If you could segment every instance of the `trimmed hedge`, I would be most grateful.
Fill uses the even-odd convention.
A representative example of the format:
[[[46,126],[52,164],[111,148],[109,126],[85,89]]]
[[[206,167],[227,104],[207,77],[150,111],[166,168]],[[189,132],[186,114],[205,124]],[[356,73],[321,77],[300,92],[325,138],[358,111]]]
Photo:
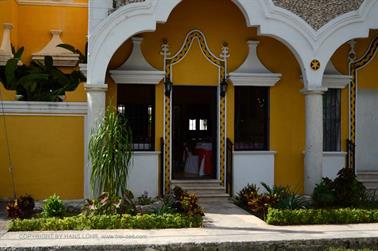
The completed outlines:
[[[320,224],[340,224],[363,223],[369,223],[378,222],[378,209],[355,209],[351,208],[329,209],[309,209],[287,210],[276,209],[270,208],[267,215],[266,222],[273,225],[297,225]]]
[[[101,215],[89,217],[82,215],[60,218],[43,218],[23,219],[25,220],[17,219],[13,220],[8,224],[9,231],[46,231],[69,230],[79,230],[102,229],[150,229],[173,228],[202,227],[202,216],[187,216],[180,214],[162,214],[164,215],[150,214],[138,215],[134,216],[126,214],[124,215]]]

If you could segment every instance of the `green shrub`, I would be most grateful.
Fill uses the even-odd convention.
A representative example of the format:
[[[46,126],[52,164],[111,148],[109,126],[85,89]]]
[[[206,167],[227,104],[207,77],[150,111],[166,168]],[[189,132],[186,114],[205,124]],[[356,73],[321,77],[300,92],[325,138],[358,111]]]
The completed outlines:
[[[17,198],[7,203],[6,208],[7,213],[9,218],[28,218],[32,216],[35,205],[35,202],[33,198],[29,195],[23,195],[25,196],[20,196]]]
[[[113,194],[106,193],[102,193],[97,199],[93,200],[87,200],[85,204],[82,209],[82,213],[87,216],[104,215],[112,215],[119,214],[117,215],[126,214],[136,214],[136,209],[133,195],[131,191],[126,190],[123,197],[118,196]]]
[[[296,225],[319,224],[340,224],[363,223],[367,223],[378,222],[378,210],[358,209],[349,208],[329,209],[309,209],[287,210],[276,209],[270,208],[267,215],[266,222],[273,225]]]
[[[151,229],[174,228],[201,227],[202,225],[202,217],[198,216],[188,216],[180,214],[166,214],[160,215],[152,214],[138,215],[134,216],[126,214],[124,215],[96,215],[88,217],[83,215],[61,218],[36,218],[23,220],[17,219],[11,221],[8,226],[9,231],[46,231],[69,230],[108,229]]]
[[[255,196],[258,194],[259,188],[254,184],[248,184],[236,195],[235,199],[235,203],[240,206],[242,207],[248,204],[249,200],[249,199],[252,195]]]
[[[63,217],[66,211],[65,207],[63,202],[58,195],[55,194],[51,196],[44,201],[43,210],[41,214],[42,216],[46,218],[53,217]]]
[[[312,195],[312,197],[313,205],[317,208],[331,207],[335,205],[336,199],[336,195],[333,183],[333,181],[328,178],[323,178],[321,182],[322,183],[317,184]]]
[[[204,214],[203,210],[198,204],[198,199],[196,195],[191,193],[188,193],[178,186],[177,186],[173,189],[174,201],[173,206],[176,211],[176,212],[184,214],[190,216],[204,216]]]
[[[347,207],[352,206],[357,206],[361,203],[365,202],[367,199],[367,192],[365,187],[362,183],[357,180],[353,169],[349,168],[342,168],[338,173],[338,175],[334,181],[334,185],[336,196],[336,205]]]
[[[136,202],[137,205],[149,205],[155,202],[156,201],[152,198],[148,196],[148,192],[144,192],[141,196],[137,197]]]
[[[368,198],[367,191],[364,185],[356,179],[353,169],[347,168],[343,168],[338,172],[338,176],[333,181],[327,178],[323,178],[322,182],[316,186],[312,195],[313,204],[316,208],[333,207],[357,207],[367,203]]]
[[[307,204],[305,199],[301,196],[294,193],[289,187],[277,186],[269,187],[266,183],[261,183],[264,188],[266,189],[267,193],[259,193],[259,189],[253,184],[249,184],[241,190],[238,194],[235,199],[235,203],[260,218],[265,219],[269,208],[294,209],[305,208]]]
[[[276,198],[276,202],[270,206],[274,207],[272,208],[285,209],[297,209],[306,208],[308,205],[307,200],[302,196],[295,193],[290,187],[286,186],[278,186],[274,185],[271,189],[267,184],[262,182],[262,185],[266,190],[269,196]]]

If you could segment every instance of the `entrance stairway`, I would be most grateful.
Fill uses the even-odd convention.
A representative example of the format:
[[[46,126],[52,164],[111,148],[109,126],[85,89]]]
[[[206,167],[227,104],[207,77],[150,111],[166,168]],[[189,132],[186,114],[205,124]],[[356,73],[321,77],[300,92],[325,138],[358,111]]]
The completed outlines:
[[[372,192],[376,192],[375,193],[376,198],[378,195],[378,172],[376,171],[358,171],[357,175],[357,179],[364,184],[367,189]]]
[[[221,185],[219,180],[207,179],[205,180],[172,180],[172,187],[178,186],[187,192],[196,194],[200,202],[221,201],[225,201],[230,199],[230,195],[225,192],[225,187]]]

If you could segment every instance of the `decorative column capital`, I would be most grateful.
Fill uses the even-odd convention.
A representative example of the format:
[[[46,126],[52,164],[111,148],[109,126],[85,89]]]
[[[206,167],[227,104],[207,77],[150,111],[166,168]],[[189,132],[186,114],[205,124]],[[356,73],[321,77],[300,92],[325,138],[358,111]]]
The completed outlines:
[[[300,90],[301,93],[305,95],[321,95],[328,90],[328,88],[322,87],[318,88],[305,88]]]
[[[85,87],[86,92],[106,92],[108,88],[108,85],[104,84],[86,84]]]

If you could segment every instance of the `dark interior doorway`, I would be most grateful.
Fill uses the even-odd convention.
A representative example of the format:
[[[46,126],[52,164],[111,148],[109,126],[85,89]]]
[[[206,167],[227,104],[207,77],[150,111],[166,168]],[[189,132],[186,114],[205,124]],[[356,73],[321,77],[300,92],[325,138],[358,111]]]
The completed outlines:
[[[172,146],[173,160],[173,179],[215,179],[217,174],[217,163],[216,165],[217,148],[217,87],[181,86],[173,86],[173,108],[172,112],[173,118]]]

